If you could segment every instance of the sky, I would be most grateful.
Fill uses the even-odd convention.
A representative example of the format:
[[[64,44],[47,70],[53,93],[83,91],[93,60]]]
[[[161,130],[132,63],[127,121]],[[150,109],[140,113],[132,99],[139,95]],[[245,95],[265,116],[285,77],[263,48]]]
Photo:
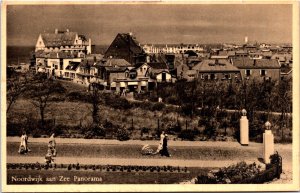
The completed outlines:
[[[286,5],[256,5],[234,4],[230,5],[188,4],[175,5],[151,4],[99,4],[97,5],[8,5],[7,10],[7,45],[24,45],[28,46],[35,45],[39,34],[45,32],[54,32],[55,29],[64,30],[69,29],[92,39],[92,43],[96,45],[109,45],[118,33],[125,33],[132,32],[141,44],[161,44],[196,43],[200,44],[213,43],[243,43],[246,35],[250,42],[281,43],[292,43],[292,5],[284,4]]]

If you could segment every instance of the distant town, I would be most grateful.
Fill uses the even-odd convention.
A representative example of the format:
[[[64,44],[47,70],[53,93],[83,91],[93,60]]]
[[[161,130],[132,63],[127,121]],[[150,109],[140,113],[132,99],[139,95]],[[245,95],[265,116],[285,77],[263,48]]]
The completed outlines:
[[[175,82],[182,79],[189,81],[197,80],[206,81],[216,80],[217,81],[234,81],[236,82],[253,79],[258,80],[271,80],[278,81],[285,78],[292,78],[292,72],[293,61],[292,50],[292,45],[273,45],[265,43],[260,43],[248,41],[251,37],[245,37],[244,44],[239,45],[235,44],[221,44],[217,46],[194,44],[173,44],[159,45],[147,44],[141,45],[133,33],[118,33],[104,54],[94,53],[93,50],[92,40],[84,35],[67,30],[61,31],[56,29],[51,33],[41,33],[37,38],[34,55],[32,55],[31,64],[10,65],[10,67],[20,71],[25,71],[29,70],[29,66],[37,72],[45,73],[50,77],[61,79],[69,80],[76,83],[88,86],[92,83],[100,84],[102,89],[118,92],[141,92],[150,90],[155,88],[156,84],[162,82]]]

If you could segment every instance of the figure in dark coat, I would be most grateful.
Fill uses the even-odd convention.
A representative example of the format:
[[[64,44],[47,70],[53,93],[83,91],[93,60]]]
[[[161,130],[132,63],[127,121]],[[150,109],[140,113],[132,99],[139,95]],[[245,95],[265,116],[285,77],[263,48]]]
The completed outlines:
[[[168,151],[168,145],[167,147],[168,138],[167,140],[168,136],[166,134],[163,140],[163,146],[161,152],[160,150],[161,156],[171,157],[170,156],[170,155]]]

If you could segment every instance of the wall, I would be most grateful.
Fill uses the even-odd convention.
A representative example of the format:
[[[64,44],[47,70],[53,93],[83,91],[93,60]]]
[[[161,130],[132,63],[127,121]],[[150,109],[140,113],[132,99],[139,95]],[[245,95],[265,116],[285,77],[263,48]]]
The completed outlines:
[[[59,59],[47,59],[48,63],[47,67],[48,65],[50,68],[50,73],[52,74],[53,69],[55,73],[55,76],[60,76],[60,73],[59,66],[60,68],[59,63],[60,63]],[[57,66],[57,69],[55,69],[55,66]]]
[[[272,80],[280,80],[280,69],[263,69],[266,70],[266,77],[271,77]],[[250,74],[249,79],[264,80],[264,76],[261,76],[260,71],[262,69],[250,69],[251,71],[251,76]],[[243,79],[247,78],[246,73],[245,75],[245,70],[247,69],[240,69],[241,74]]]
[[[224,72],[226,73],[222,72],[218,73],[214,72],[206,73],[207,72],[203,73],[199,72],[201,73],[198,73],[198,79],[202,80],[206,80],[206,79],[210,80],[210,75],[213,74],[214,74],[215,78],[215,80],[226,80],[225,75],[228,75],[228,80],[235,80],[237,78],[239,80],[241,80],[241,76],[240,72]]]
[[[137,71],[137,76],[140,77],[145,77],[145,75],[148,69],[149,68],[147,64],[144,64],[138,68]],[[140,70],[142,67],[142,71]]]
[[[125,76],[125,72],[112,72],[114,73],[110,73],[109,78],[109,80],[108,80],[110,83],[114,81],[114,79],[118,79],[116,78],[121,79],[125,79],[126,77]]]

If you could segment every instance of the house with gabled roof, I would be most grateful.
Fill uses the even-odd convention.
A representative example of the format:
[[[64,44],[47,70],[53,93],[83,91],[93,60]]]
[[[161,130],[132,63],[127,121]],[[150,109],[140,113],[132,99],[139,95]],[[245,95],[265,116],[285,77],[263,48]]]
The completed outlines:
[[[147,55],[143,49],[140,45],[140,44],[133,35],[132,33],[118,33],[117,35],[109,47],[106,51],[104,55],[105,58],[123,59],[130,63],[134,65],[141,62],[146,62],[146,55]]]
[[[241,58],[237,59],[232,59],[232,64],[240,70],[243,79],[267,80],[273,80],[277,81],[280,80],[280,64],[278,60],[272,59],[256,59],[244,58]]]
[[[236,67],[231,64],[228,60],[224,59],[208,59],[200,62],[195,66],[191,69],[196,71],[197,73],[197,78],[201,80],[217,80],[215,81],[222,80],[239,80],[241,79],[240,70]]]
[[[172,76],[170,72],[169,71],[168,67],[166,63],[158,62],[153,62],[151,63],[147,63],[148,67],[149,66],[146,73],[146,76],[148,76],[152,79],[156,80],[156,82],[172,82]],[[173,76],[173,82],[175,78]]]
[[[91,54],[92,50],[91,39],[87,40],[87,39],[84,35],[80,35],[76,32],[71,32],[67,29],[66,31],[60,31],[56,28],[54,33],[40,33],[35,47],[35,51],[41,50],[47,52],[56,51],[54,52],[63,51],[68,51],[72,52],[74,51],[81,52],[85,54]]]

